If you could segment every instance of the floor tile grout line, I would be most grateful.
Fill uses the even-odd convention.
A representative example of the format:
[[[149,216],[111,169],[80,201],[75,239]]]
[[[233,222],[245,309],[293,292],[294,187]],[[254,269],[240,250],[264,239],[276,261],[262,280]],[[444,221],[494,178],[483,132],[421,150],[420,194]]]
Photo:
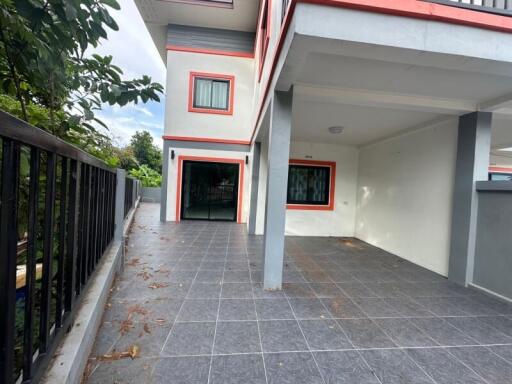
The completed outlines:
[[[358,351],[350,338],[343,328],[341,324],[336,320],[334,320],[334,321],[345,337],[352,346],[358,355],[362,360],[363,362],[367,367],[380,384],[383,384],[379,377],[376,374],[373,369],[368,362],[359,349]],[[320,302],[328,312],[329,313],[331,313],[327,307],[321,299]],[[352,304],[356,305],[355,303]]]
[[[468,334],[464,331],[448,321],[444,319],[446,318],[450,318],[457,317],[455,318],[464,317],[475,317],[470,315],[462,316],[440,316],[434,313],[435,317],[440,319],[452,327],[471,340],[474,340],[478,345],[479,341],[475,339],[475,338]],[[417,302],[414,298],[411,297],[411,300],[417,304],[421,306],[422,306],[422,304]]]
[[[368,319],[378,328],[396,345],[402,349],[407,358],[425,374],[434,384],[438,384],[436,380],[430,375],[413,359],[404,351],[405,347],[400,346],[398,342],[376,322],[372,319]],[[362,307],[355,303],[356,306],[358,306],[360,310],[367,314]]]
[[[211,351],[211,355],[208,374],[207,383],[210,384],[211,373],[213,362],[215,344],[217,331],[219,320],[220,306],[221,304],[222,292],[224,288],[224,283],[223,279],[224,279],[225,268],[228,252],[231,233],[231,227],[228,233],[228,237],[226,247],[224,262],[224,266],[222,274],[221,283],[221,287],[220,291],[217,311],[217,315],[215,323],[215,327]],[[217,230],[214,235],[215,237]]]
[[[306,337],[299,321],[296,316],[294,308],[292,306],[288,297],[285,292],[285,294],[284,295],[290,307],[294,317],[295,321],[296,322],[308,348],[308,350],[314,361],[316,368],[317,366],[318,373],[320,376],[324,384],[327,384],[326,381],[317,361]]]
[[[262,341],[262,337],[259,318],[256,305],[256,300],[254,292],[254,285],[252,277],[252,271],[247,245],[247,240],[245,243],[245,253],[249,270],[249,281],[250,279],[252,297],[254,308],[254,312],[256,317],[256,321],[257,327],[260,346],[261,351],[261,355],[266,384],[268,384],[268,377],[265,360],[263,346]]]
[[[488,351],[497,356],[501,359],[510,364],[511,366],[512,364],[512,357],[510,360],[500,355],[491,349],[491,346],[486,346],[482,345],[482,347],[486,348]],[[496,345],[492,347],[496,347],[498,345]],[[507,346],[509,346],[508,344]]]
[[[266,354],[300,353],[305,353],[309,352],[316,353],[337,352],[378,351],[389,351],[393,350],[397,351],[416,350],[440,350],[462,348],[481,348],[486,347],[481,345],[468,345],[466,346],[452,346],[414,347],[387,347],[365,348],[354,348],[332,349],[317,349],[310,350],[308,349],[294,350],[267,351],[263,353]],[[186,357],[202,356],[211,357],[210,353],[206,354],[196,354],[158,355],[143,357],[148,359],[161,358]],[[260,355],[260,352],[251,351],[251,352],[218,353],[213,356],[225,356],[248,355]]]
[[[182,309],[185,301],[197,277],[199,270],[197,270],[196,274],[185,295],[182,301],[179,309],[174,321],[164,342],[161,350],[160,355],[163,353],[171,335],[174,329]],[[187,252],[192,246],[193,244],[198,238],[204,230],[202,231],[198,231],[198,232],[194,239],[187,248],[183,255],[180,259],[180,262],[184,258]],[[152,379],[156,365],[152,369],[149,376],[151,380]],[[212,238],[213,240],[213,235]],[[210,243],[211,245],[211,240]]]
[[[447,353],[455,359],[455,361],[460,363],[472,372],[478,377],[482,379],[485,383],[490,384],[487,380],[472,368],[459,358],[450,351],[450,348],[462,348],[459,346],[457,347],[453,347],[443,348]]]

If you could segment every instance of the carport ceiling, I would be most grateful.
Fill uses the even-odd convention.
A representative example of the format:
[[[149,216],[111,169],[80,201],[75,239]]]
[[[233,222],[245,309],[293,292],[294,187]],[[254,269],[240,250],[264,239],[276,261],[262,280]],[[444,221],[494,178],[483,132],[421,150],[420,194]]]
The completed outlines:
[[[418,128],[422,125],[440,118],[444,116],[438,114],[425,112],[409,111],[353,105],[311,102],[306,100],[301,100],[296,98],[293,105],[292,134],[292,140],[342,144],[354,146],[362,146],[381,139],[395,135],[407,129]],[[332,126],[344,126],[344,131],[340,134],[330,134],[328,128]]]
[[[395,93],[452,102],[479,104],[510,93],[512,88],[512,77],[473,72],[400,63],[324,54],[310,53],[299,68],[294,83],[306,84],[334,88],[375,91],[381,93]]]

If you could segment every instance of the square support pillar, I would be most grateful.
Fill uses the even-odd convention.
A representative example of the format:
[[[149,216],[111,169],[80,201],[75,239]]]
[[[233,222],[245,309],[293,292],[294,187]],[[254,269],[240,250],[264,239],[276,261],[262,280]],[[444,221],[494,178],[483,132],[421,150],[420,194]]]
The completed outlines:
[[[124,208],[126,181],[126,171],[123,169],[117,169],[117,181],[115,201],[115,226],[114,239],[117,241],[122,241],[123,237],[124,218]]]
[[[275,91],[271,105],[268,147],[268,162],[264,230],[264,289],[271,290],[278,290],[282,288],[282,276],[283,272],[286,208],[291,126],[293,89],[288,92],[281,92]]]
[[[478,207],[478,194],[476,190],[476,182],[487,180],[490,156],[491,142],[491,132],[492,112],[475,112],[459,117],[458,140],[453,206],[451,244],[448,276],[450,280],[465,286],[472,282],[473,277]]]
[[[260,166],[261,146],[261,142],[255,142],[253,147],[252,166],[251,196],[250,201],[250,210],[248,224],[248,233],[252,235],[256,234],[257,210],[258,200],[259,178]]]

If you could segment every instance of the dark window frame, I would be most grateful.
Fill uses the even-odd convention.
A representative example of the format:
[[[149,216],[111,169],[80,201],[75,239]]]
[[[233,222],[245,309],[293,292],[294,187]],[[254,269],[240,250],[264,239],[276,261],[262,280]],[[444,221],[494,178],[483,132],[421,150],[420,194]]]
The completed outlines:
[[[230,107],[231,82],[229,79],[221,79],[213,78],[198,76],[194,76],[194,83],[193,88],[194,86],[193,97],[193,108],[198,109],[206,109],[224,111],[229,111]],[[198,92],[197,93],[198,80],[209,81],[211,82],[210,101],[210,106],[201,105],[197,105],[197,99],[196,99]],[[214,83],[223,83],[227,84],[226,97],[226,108],[213,107],[213,87]]]
[[[309,179],[309,172],[315,170],[321,169],[325,169],[326,178],[326,182],[325,199],[322,201],[314,201],[310,196],[310,191],[309,187],[308,185],[307,196],[305,200],[290,200],[290,184],[288,181],[287,194],[287,205],[306,205],[313,206],[326,207],[330,205],[331,187],[332,180],[331,179],[332,167],[325,165],[318,165],[298,164],[290,163],[289,166],[289,175],[292,168],[299,168],[308,170],[308,181]]]

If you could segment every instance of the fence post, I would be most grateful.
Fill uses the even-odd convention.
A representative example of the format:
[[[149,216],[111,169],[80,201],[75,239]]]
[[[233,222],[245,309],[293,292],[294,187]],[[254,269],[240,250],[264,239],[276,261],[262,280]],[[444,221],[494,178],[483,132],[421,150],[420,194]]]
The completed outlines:
[[[124,211],[125,192],[126,180],[126,171],[123,169],[117,169],[117,186],[116,190],[115,211],[115,226],[114,241],[121,241],[123,237]]]
[[[15,358],[14,351],[15,317],[15,304],[16,278],[17,227],[18,186],[20,157],[20,146],[15,141],[4,139],[2,145],[2,155],[1,174],[3,182],[0,189],[0,275],[0,307],[2,312],[0,316],[0,382],[7,384],[13,383]]]

